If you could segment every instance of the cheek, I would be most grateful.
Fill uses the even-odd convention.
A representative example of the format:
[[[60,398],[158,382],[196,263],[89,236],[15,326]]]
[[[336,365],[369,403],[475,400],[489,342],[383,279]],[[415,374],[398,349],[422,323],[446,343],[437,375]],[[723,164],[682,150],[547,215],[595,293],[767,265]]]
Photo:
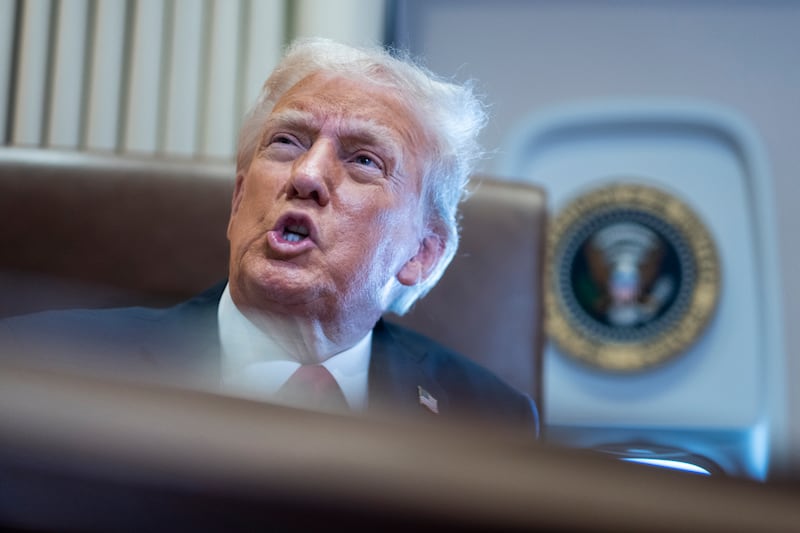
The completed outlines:
[[[241,231],[250,231],[259,227],[268,217],[280,194],[281,188],[280,180],[274,177],[279,174],[277,169],[273,169],[268,165],[261,165],[257,172],[252,172],[247,178],[246,184],[236,216],[236,224]]]
[[[274,200],[277,196],[279,191],[284,189],[291,170],[291,163],[281,163],[260,159],[254,162],[244,181],[244,187],[242,195],[242,203],[247,204],[261,203]]]
[[[400,222],[385,210],[375,209],[371,207],[365,207],[361,210],[353,210],[351,216],[339,218],[336,245],[330,250],[334,255],[331,259],[342,266],[344,274],[362,276],[368,272],[378,274],[389,267],[387,256],[397,245],[394,238],[392,227]]]
[[[238,211],[231,218],[228,233],[230,244],[231,257],[240,259],[251,251],[258,253],[260,246],[259,242],[264,235],[267,224],[267,213],[265,202],[256,202],[249,200],[243,200]]]
[[[389,274],[393,276],[402,265],[415,254],[418,246],[418,225],[416,219],[418,215],[413,209],[400,209],[386,210],[378,214],[372,231],[376,253],[380,256],[385,268],[390,270]]]
[[[418,203],[413,196],[398,202],[397,195],[385,190],[366,189],[360,188],[348,195],[339,195],[340,201],[348,197],[350,202],[343,202],[338,205],[338,250],[352,268],[352,272],[370,270],[372,275],[393,277],[402,265],[415,254],[418,246],[417,237],[421,220]]]

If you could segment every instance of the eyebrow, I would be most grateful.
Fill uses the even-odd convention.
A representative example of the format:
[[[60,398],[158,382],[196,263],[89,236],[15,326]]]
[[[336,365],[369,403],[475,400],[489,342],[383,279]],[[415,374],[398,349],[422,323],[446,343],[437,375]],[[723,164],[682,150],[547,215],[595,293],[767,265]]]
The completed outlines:
[[[344,121],[338,135],[346,142],[355,141],[387,149],[394,147],[402,138],[400,132],[376,121],[357,117],[351,117]],[[271,115],[266,122],[266,127],[270,129],[279,129],[283,128],[306,131],[317,131],[321,127],[313,113],[294,109],[286,109]]]

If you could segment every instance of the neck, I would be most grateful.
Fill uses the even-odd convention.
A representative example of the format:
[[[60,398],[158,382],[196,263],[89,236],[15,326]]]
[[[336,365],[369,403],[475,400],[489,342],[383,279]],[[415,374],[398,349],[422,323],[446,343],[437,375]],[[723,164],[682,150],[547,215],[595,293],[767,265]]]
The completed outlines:
[[[289,354],[302,364],[321,364],[331,357],[354,346],[371,330],[377,320],[363,320],[360,324],[353,320],[323,321],[301,316],[274,314],[240,308],[244,315],[261,330],[266,332]]]

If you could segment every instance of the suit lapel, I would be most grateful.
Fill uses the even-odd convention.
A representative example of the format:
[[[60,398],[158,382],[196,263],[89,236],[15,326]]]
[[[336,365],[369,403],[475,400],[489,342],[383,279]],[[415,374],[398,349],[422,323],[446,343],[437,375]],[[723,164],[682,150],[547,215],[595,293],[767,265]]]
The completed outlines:
[[[403,333],[380,320],[374,329],[369,372],[369,412],[400,411],[400,414],[430,416],[435,410],[441,413],[447,413],[448,401],[446,392],[429,372],[426,367],[427,350],[423,347],[405,341]],[[421,394],[430,397],[424,402],[419,401]],[[436,408],[431,410],[431,399],[435,400]]]
[[[221,282],[203,293],[174,307],[164,310],[154,325],[151,337],[147,339],[143,349],[155,360],[159,367],[179,377],[186,377],[191,385],[203,385],[217,386],[221,372],[221,352],[217,316],[218,304],[226,282]]]

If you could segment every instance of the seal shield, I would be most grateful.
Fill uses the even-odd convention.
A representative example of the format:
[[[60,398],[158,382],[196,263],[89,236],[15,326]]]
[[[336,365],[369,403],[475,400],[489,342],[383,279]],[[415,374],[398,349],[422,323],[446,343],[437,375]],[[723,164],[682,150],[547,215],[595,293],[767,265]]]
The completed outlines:
[[[547,333],[563,352],[583,362],[605,370],[627,372],[641,370],[657,365],[683,352],[699,338],[712,317],[718,300],[720,273],[717,252],[711,235],[696,213],[686,204],[670,193],[648,185],[628,183],[614,183],[585,193],[566,205],[556,217],[548,239],[548,268],[546,285]]]

